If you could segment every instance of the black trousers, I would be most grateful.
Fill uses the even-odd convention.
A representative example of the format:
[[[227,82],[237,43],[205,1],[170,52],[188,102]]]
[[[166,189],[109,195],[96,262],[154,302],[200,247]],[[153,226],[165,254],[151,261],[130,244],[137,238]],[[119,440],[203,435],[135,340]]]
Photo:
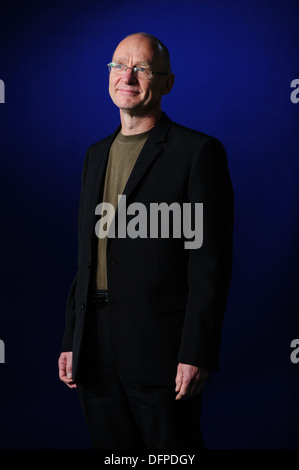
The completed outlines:
[[[89,312],[84,338],[82,357],[77,382],[77,386],[79,397],[91,438],[93,448],[98,449],[189,449],[198,450],[204,448],[200,428],[200,418],[201,396],[176,401],[175,383],[168,387],[161,387],[139,384],[128,384],[121,380],[114,365],[111,352],[108,329],[108,321],[109,309],[92,308]]]

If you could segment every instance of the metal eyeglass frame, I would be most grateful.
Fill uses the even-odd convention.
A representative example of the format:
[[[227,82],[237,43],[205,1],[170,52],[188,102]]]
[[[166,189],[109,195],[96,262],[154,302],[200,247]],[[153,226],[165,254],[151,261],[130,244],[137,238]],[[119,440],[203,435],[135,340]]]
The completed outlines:
[[[124,69],[120,69],[119,71],[124,73],[129,69],[133,70],[134,73],[143,72],[147,71],[149,75],[148,76],[149,79],[151,79],[153,75],[169,75],[169,72],[154,72],[149,68],[138,66],[130,67],[124,64],[111,62],[107,64],[110,73],[112,69],[116,71],[117,71],[115,66],[120,66],[124,67]]]

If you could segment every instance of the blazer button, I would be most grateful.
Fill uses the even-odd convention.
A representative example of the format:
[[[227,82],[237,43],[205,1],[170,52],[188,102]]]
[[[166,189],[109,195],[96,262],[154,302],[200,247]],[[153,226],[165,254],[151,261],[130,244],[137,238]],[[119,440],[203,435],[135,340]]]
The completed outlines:
[[[87,268],[90,269],[90,263],[88,261],[87,266]]]
[[[84,310],[86,306],[85,307],[85,303],[82,303],[81,306],[82,309]]]

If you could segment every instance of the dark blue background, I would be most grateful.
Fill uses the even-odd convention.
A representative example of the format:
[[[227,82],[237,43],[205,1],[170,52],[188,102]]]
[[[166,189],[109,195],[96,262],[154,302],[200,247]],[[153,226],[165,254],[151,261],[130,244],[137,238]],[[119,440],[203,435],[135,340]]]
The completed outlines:
[[[299,337],[298,306],[298,201],[299,140],[298,131],[299,106],[290,101],[290,82],[299,76],[298,57],[299,35],[298,22],[299,4],[296,0],[274,1],[187,1],[67,1],[60,2],[1,2],[0,23],[0,77],[6,84],[6,103],[0,105],[1,199],[1,303],[0,336],[6,347],[6,364],[0,364],[0,448],[88,448],[89,440],[75,391],[71,391],[58,380],[57,365],[64,324],[64,308],[69,285],[76,269],[77,227],[77,208],[83,158],[88,145],[113,132],[119,121],[119,115],[108,94],[108,64],[117,43],[128,34],[142,30],[158,36],[169,48],[176,80],[173,90],[164,100],[164,109],[170,118],[182,124],[218,137],[226,146],[236,202],[235,215],[234,270],[223,335],[221,369],[205,388],[202,427],[208,448],[299,448],[298,378],[299,366],[290,361],[290,341]]]

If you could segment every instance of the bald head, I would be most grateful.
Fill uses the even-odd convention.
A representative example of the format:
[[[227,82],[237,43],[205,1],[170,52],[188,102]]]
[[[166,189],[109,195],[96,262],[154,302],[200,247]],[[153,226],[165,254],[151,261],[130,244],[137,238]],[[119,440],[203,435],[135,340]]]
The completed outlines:
[[[144,40],[144,39],[148,40],[149,43],[154,51],[155,57],[160,59],[159,61],[164,68],[164,71],[167,72],[171,73],[171,69],[170,56],[169,52],[166,46],[156,37],[150,34],[142,32],[137,32],[139,33],[134,33],[127,36],[124,39],[120,44],[128,38],[131,38],[136,37],[137,40],[139,36],[139,38]]]

